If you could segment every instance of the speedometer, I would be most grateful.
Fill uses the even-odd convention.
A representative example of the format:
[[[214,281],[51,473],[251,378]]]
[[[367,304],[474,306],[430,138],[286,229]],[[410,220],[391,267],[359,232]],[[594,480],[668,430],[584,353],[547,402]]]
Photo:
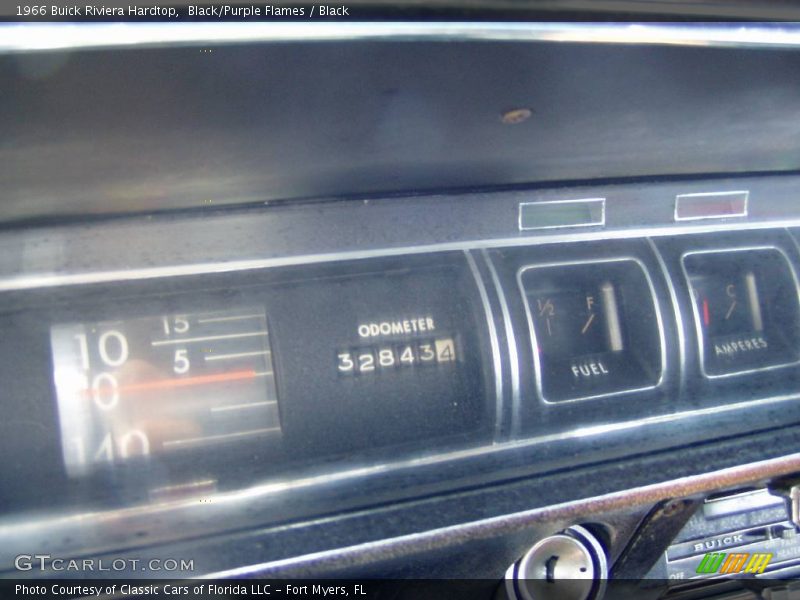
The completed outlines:
[[[138,457],[178,453],[188,449],[242,443],[267,436],[280,436],[281,430],[267,321],[263,308],[246,307],[212,312],[160,315],[115,321],[59,324],[50,329],[64,459],[69,475],[83,475],[105,464],[117,464]]]

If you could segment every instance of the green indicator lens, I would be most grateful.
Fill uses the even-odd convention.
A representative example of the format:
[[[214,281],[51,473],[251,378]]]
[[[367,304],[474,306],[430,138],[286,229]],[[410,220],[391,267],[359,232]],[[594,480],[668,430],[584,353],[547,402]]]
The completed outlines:
[[[604,224],[604,199],[587,199],[589,200],[530,203],[520,204],[520,230],[547,228],[578,226],[600,225]]]

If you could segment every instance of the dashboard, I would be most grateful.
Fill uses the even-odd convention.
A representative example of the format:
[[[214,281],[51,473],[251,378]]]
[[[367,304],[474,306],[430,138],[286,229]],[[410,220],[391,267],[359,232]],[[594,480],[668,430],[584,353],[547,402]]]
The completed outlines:
[[[35,570],[19,556],[124,561],[108,576],[131,577],[133,558],[191,558],[169,573],[175,577],[313,577],[476,578],[491,583],[474,597],[489,597],[540,559],[579,543],[591,582],[567,598],[603,597],[607,580],[705,580],[699,549],[737,548],[736,532],[748,531],[748,544],[778,545],[759,575],[790,578],[797,568],[796,527],[800,378],[800,182],[791,127],[782,120],[800,99],[780,77],[797,63],[797,49],[774,48],[794,27],[760,44],[744,34],[737,44],[639,43],[620,27],[617,42],[551,41],[552,29],[539,39],[478,42],[385,40],[381,84],[355,98],[349,85],[338,86],[327,109],[303,94],[334,50],[353,59],[345,79],[363,75],[374,39],[289,44],[270,39],[218,47],[237,73],[225,75],[251,101],[266,88],[244,76],[258,62],[287,56],[309,67],[297,78],[272,73],[287,86],[244,124],[230,111],[195,137],[208,150],[232,130],[242,135],[200,168],[184,158],[187,127],[221,103],[222,89],[181,84],[198,92],[196,111],[174,126],[176,90],[155,98],[163,67],[180,56],[189,82],[201,55],[195,42],[131,49],[76,48],[66,59],[55,48],[32,53],[31,64],[55,64],[49,89],[25,70],[28,49],[8,49],[0,68],[21,84],[7,103],[44,115],[36,125],[13,124],[3,152],[11,157],[0,244],[0,573],[7,578],[87,577],[51,562]],[[453,110],[460,89],[483,89],[425,62],[444,53],[464,65],[483,56],[468,78],[502,84],[492,66],[512,57],[541,69],[549,84],[495,85]],[[586,107],[575,88],[576,68],[589,88],[609,73],[578,66],[589,55],[593,64],[633,65],[617,81],[640,101],[641,110],[611,104],[619,89],[598,86],[581,138],[563,133]],[[124,121],[114,121],[107,103],[135,73],[150,95],[144,107],[126,97]],[[744,75],[761,78],[763,98],[736,127],[714,129],[756,85]],[[82,101],[96,111],[73,115],[78,125],[100,119],[94,143],[75,155],[83,131],[55,123]],[[150,159],[123,144],[138,114],[155,143]],[[26,152],[29,160],[48,155],[53,167],[41,178],[17,169]],[[319,116],[353,117],[354,131],[321,117],[316,127],[298,125],[317,105]],[[525,85],[537,93],[534,110],[508,113]],[[657,35],[709,35],[699,27],[652,26]],[[695,112],[670,112],[680,72],[685,76],[680,97]],[[507,588],[508,595],[533,600],[547,592],[516,584]],[[45,148],[32,130],[49,123],[57,140]],[[54,105],[65,86],[76,86],[72,109]],[[110,169],[81,168],[73,184],[65,175],[77,159]],[[80,82],[97,81],[101,102],[82,96]],[[219,176],[249,151],[251,155],[236,178]],[[120,198],[121,211],[99,214],[109,196]],[[21,102],[37,92],[52,114]],[[680,54],[696,60],[687,75],[673,61]],[[653,66],[669,67],[674,77],[653,81]],[[574,69],[569,79],[555,77],[552,65]],[[110,168],[129,159],[130,179]],[[309,131],[300,144],[290,144],[290,131]],[[208,185],[186,185],[201,171]],[[469,125],[489,105],[493,116]],[[399,69],[401,57],[421,70]],[[58,195],[48,179],[65,181]],[[365,156],[365,138],[377,155]]]

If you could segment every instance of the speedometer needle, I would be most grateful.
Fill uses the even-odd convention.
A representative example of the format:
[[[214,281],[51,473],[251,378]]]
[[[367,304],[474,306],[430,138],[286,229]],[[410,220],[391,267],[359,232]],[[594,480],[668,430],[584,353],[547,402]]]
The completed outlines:
[[[168,389],[232,381],[250,379],[257,377],[259,375],[253,370],[237,371],[195,376],[182,378],[176,378],[146,381],[127,385],[119,386],[115,388],[119,393],[163,389]],[[84,389],[83,393],[87,395],[96,395],[102,392],[101,388],[96,389]]]

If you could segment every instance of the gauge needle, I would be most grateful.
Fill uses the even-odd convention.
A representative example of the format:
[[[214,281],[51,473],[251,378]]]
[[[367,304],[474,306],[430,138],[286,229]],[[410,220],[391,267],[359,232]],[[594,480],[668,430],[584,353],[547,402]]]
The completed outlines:
[[[236,371],[228,372],[182,378],[177,378],[147,381],[116,387],[116,391],[120,393],[162,389],[167,389],[200,385],[231,381],[250,379],[257,377],[259,375],[253,370]],[[86,389],[82,392],[87,395],[96,395],[102,393],[102,388],[96,389]]]
[[[704,323],[707,327],[710,323],[710,319],[709,308],[708,300],[704,299],[702,304],[703,308],[703,315]]]
[[[581,334],[585,334],[588,329],[593,321],[595,315],[596,314],[592,313],[589,318],[586,322],[581,331]]]
[[[725,316],[725,320],[728,320],[737,304],[738,303],[734,300],[731,304]]]

